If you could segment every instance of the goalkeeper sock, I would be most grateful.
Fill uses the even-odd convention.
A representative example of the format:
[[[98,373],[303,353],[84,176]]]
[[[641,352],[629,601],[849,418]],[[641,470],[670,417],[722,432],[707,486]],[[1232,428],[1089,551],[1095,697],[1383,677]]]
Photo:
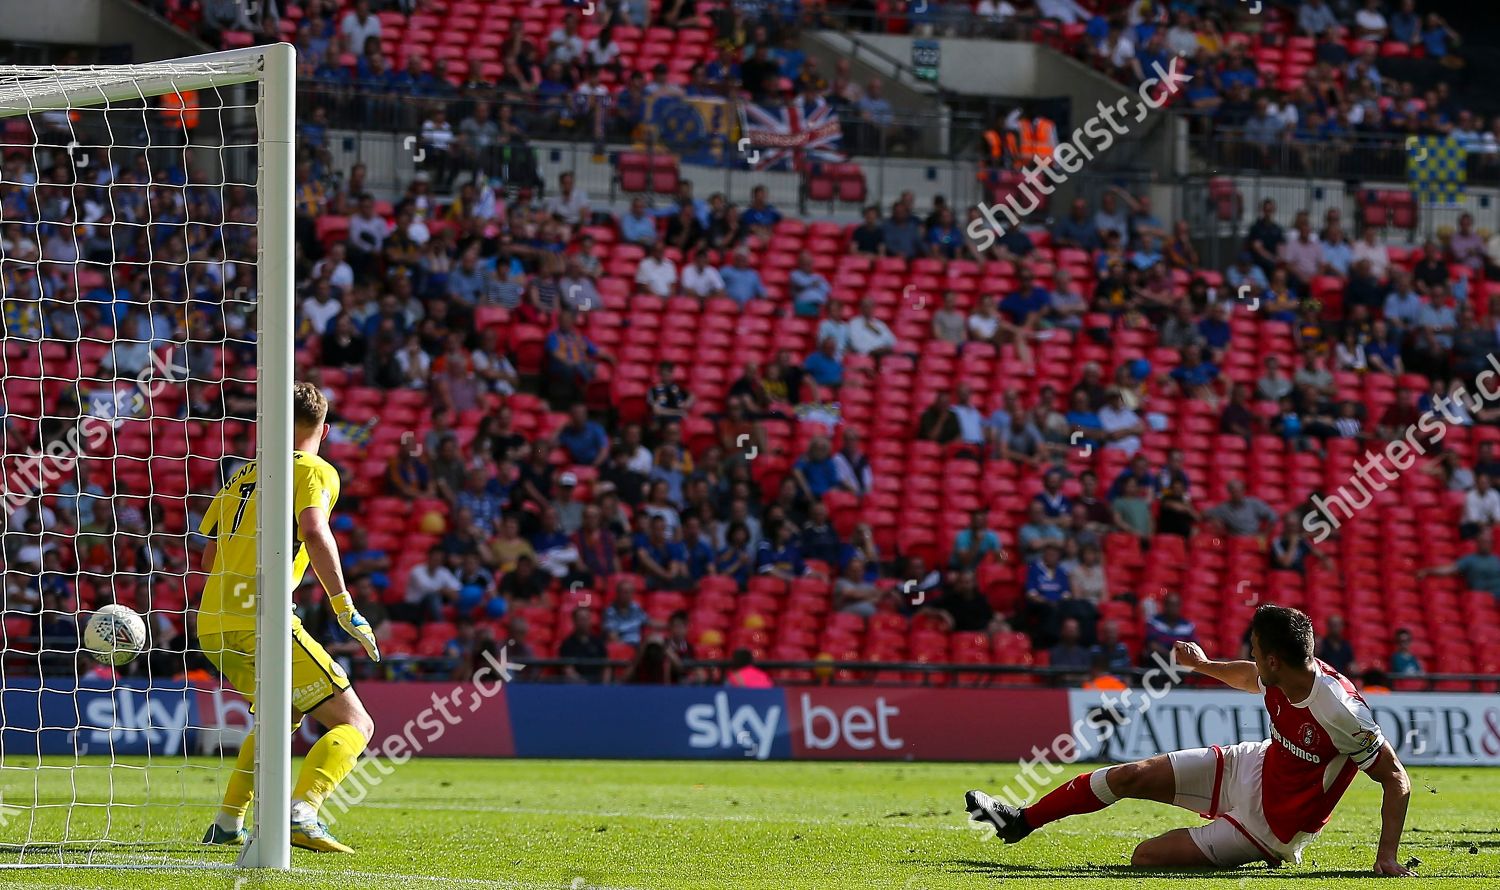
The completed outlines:
[[[1108,787],[1106,775],[1110,768],[1106,767],[1077,777],[1053,790],[1023,811],[1027,824],[1034,829],[1065,817],[1096,812],[1118,801],[1119,797]]]
[[[329,729],[309,752],[303,764],[292,796],[294,811],[300,810],[295,804],[304,803],[310,806],[314,814],[320,809],[324,800],[352,770],[367,744],[367,738],[351,724],[340,724]]]
[[[238,831],[243,826],[247,810],[252,800],[254,791],[255,747],[255,737],[252,731],[245,739],[238,753],[234,769],[229,779],[222,805],[215,821],[220,828],[229,831]]]

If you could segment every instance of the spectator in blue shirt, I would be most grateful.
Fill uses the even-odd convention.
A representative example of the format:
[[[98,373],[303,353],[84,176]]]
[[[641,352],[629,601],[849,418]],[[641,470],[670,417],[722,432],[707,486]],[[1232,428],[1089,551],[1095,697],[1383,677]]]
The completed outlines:
[[[922,235],[920,227],[905,203],[898,201],[894,206],[890,217],[881,224],[881,237],[887,255],[910,259],[918,254]]]
[[[1338,28],[1340,24],[1336,15],[1325,0],[1306,0],[1297,11],[1297,24],[1299,29],[1305,36],[1314,37],[1332,29]]]
[[[702,523],[698,516],[689,515],[682,519],[681,540],[689,577],[695,582],[700,580],[713,572],[715,553],[702,529]]]
[[[950,559],[950,566],[955,569],[977,569],[992,553],[997,558],[1001,558],[1002,553],[999,535],[988,527],[988,510],[978,509],[971,512],[969,525],[955,534]]]
[[[458,266],[449,272],[446,281],[446,291],[449,296],[471,306],[479,302],[482,297],[487,294],[494,279],[493,273],[480,263],[479,249],[477,241],[462,253]]]
[[[666,517],[653,514],[647,521],[648,531],[638,535],[635,544],[635,567],[637,572],[645,577],[647,588],[651,590],[689,589],[693,583],[688,571],[686,550],[680,542],[668,538]]]
[[[791,581],[806,574],[806,567],[800,547],[795,538],[797,527],[789,520],[784,520],[770,529],[765,540],[761,542],[756,559],[756,574],[767,575]]]
[[[474,525],[488,536],[495,534],[499,527],[504,503],[503,497],[490,491],[487,486],[488,481],[481,472],[471,471],[464,476],[464,487],[456,494],[455,503],[460,510],[468,509]]]
[[[1365,345],[1366,359],[1372,371],[1394,374],[1404,373],[1400,342],[1390,335],[1389,327],[1383,319],[1375,319],[1372,324],[1370,339]]]
[[[640,643],[642,630],[648,619],[648,615],[635,599],[635,581],[624,579],[619,581],[616,587],[614,600],[603,612],[603,626],[606,637],[610,642],[621,642],[636,645]]]
[[[1122,674],[1130,669],[1130,656],[1128,648],[1120,641],[1118,625],[1114,620],[1102,621],[1098,626],[1098,642],[1090,648],[1090,653],[1095,659],[1103,661],[1105,666],[1111,673]]]
[[[965,239],[956,224],[952,210],[945,207],[940,212],[937,221],[930,226],[926,236],[927,252],[930,257],[937,259],[956,259],[965,246]]]
[[[768,193],[766,187],[762,185],[757,185],[752,189],[750,205],[741,212],[741,224],[751,229],[764,229],[763,234],[769,235],[770,229],[783,219],[781,213],[770,204],[767,197]]]
[[[742,590],[747,586],[750,574],[756,562],[756,554],[752,552],[748,527],[744,523],[734,522],[727,527],[725,545],[714,555],[714,574],[733,578]]]
[[[1141,72],[1147,76],[1157,70],[1166,70],[1169,63],[1169,54],[1163,34],[1156,30],[1155,25],[1148,22],[1143,22],[1137,26],[1138,36],[1136,43],[1138,47],[1135,62]]]
[[[1215,355],[1222,355],[1229,345],[1232,331],[1228,316],[1228,303],[1218,302],[1213,305],[1206,316],[1197,323],[1197,330],[1208,347],[1213,350]]]
[[[837,343],[831,336],[822,340],[817,351],[811,354],[804,362],[804,368],[820,386],[835,388],[841,386],[843,379],[843,369],[837,355]]]
[[[1064,416],[1070,431],[1070,444],[1079,447],[1087,445],[1096,448],[1101,447],[1104,440],[1103,424],[1097,411],[1092,408],[1088,392],[1082,389],[1075,389],[1070,398],[1070,407]],[[1075,438],[1072,434],[1081,434]]]
[[[1413,635],[1409,629],[1403,627],[1398,630],[1395,636],[1395,646],[1390,657],[1390,670],[1393,675],[1410,675],[1423,673],[1423,669],[1419,659],[1411,649]]]
[[[809,519],[799,533],[799,546],[804,558],[822,561],[832,566],[839,562],[843,545],[829,518],[829,511],[827,505],[820,501],[813,503],[809,511]]]
[[[619,222],[621,237],[623,241],[647,248],[658,240],[658,235],[655,217],[648,212],[644,198],[637,197],[632,199],[629,211],[621,216]]]
[[[1426,27],[1422,32],[1421,39],[1427,55],[1430,59],[1441,59],[1448,55],[1451,45],[1459,43],[1459,36],[1438,13],[1434,12],[1427,16]]]
[[[383,53],[362,54],[357,62],[356,71],[360,89],[365,92],[382,93],[389,92],[391,80],[395,73],[389,67],[389,61]]]
[[[806,60],[806,54],[799,47],[794,33],[789,30],[783,33],[783,45],[771,48],[769,52],[771,59],[777,63],[779,77],[794,81],[799,77],[802,67]]]
[[[819,501],[830,490],[838,486],[839,482],[836,463],[833,458],[830,443],[826,437],[819,436],[812,439],[809,443],[807,453],[793,466],[793,476],[805,497],[810,501]]]
[[[608,455],[609,447],[609,437],[601,425],[589,419],[587,405],[578,402],[569,408],[569,421],[559,428],[555,436],[555,442],[566,451],[573,463],[597,467],[603,464]]]
[[[1043,544],[1040,555],[1028,564],[1023,589],[1025,605],[1023,609],[1023,625],[1032,636],[1034,644],[1039,647],[1050,647],[1056,640],[1063,615],[1062,602],[1071,597],[1071,586],[1067,571],[1060,564],[1061,546],[1058,542],[1050,541]]]
[[[1251,288],[1244,293],[1244,299],[1261,296],[1270,286],[1269,280],[1261,267],[1252,261],[1252,255],[1248,252],[1240,252],[1234,264],[1225,271],[1225,280],[1228,287],[1238,297],[1240,288],[1247,285]]]
[[[733,265],[720,269],[720,275],[724,282],[726,295],[743,307],[753,299],[764,299],[767,295],[757,270],[750,266],[748,252],[740,250],[734,254]]]
[[[803,250],[799,255],[797,268],[793,269],[789,275],[788,282],[796,314],[805,317],[816,317],[827,302],[831,291],[831,286],[826,277],[816,271],[811,253]]]
[[[1238,57],[1238,67],[1232,59],[1220,75],[1220,86],[1227,91],[1236,86],[1243,86],[1252,91],[1258,90],[1260,79],[1259,72],[1255,67],[1252,59],[1241,50],[1235,53]]]
[[[1098,230],[1089,214],[1087,201],[1081,197],[1073,201],[1069,215],[1054,225],[1053,232],[1053,246],[1058,247],[1071,247],[1091,252],[1100,249],[1102,245]]]
[[[389,585],[389,573],[392,563],[388,552],[370,545],[364,529],[356,523],[350,532],[349,546],[342,551],[342,563],[346,577],[368,576],[376,588],[383,590]]]
[[[381,298],[379,310],[366,319],[362,328],[362,332],[368,341],[374,341],[381,333],[384,325],[389,322],[393,333],[404,339],[404,335],[408,332],[408,320],[397,299],[393,294],[388,293]]]
[[[1180,365],[1170,373],[1171,378],[1177,382],[1186,396],[1202,398],[1209,394],[1208,389],[1218,377],[1218,369],[1203,353],[1202,349],[1191,347],[1183,347],[1180,351]]]
[[[1195,623],[1181,615],[1181,599],[1177,593],[1169,593],[1164,597],[1159,613],[1147,619],[1141,662],[1144,666],[1153,664],[1153,655],[1169,661],[1174,643],[1181,641],[1197,643]]]
[[[1003,299],[999,308],[1016,327],[1026,328],[1033,327],[1050,305],[1050,296],[1045,288],[1035,285],[1034,276],[1030,269],[1023,267],[1019,273],[1017,290]]]
[[[726,47],[721,47],[717,57],[705,66],[705,72],[707,80],[713,83],[725,86],[739,80],[740,74],[739,64],[734,60],[733,51]]]
[[[387,77],[387,82],[393,92],[409,95],[422,95],[430,92],[434,86],[434,80],[431,74],[422,70],[423,58],[419,52],[406,55],[406,68],[400,71],[394,71]]]
[[[1071,512],[1072,506],[1071,501],[1062,490],[1062,472],[1056,469],[1050,469],[1043,476],[1043,490],[1034,495],[1033,501],[1040,504],[1047,520],[1059,524],[1065,521]]]

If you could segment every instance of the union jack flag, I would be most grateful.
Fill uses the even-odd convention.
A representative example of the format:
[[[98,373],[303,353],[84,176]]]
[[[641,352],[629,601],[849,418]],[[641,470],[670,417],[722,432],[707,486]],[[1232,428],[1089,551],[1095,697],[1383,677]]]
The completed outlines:
[[[759,170],[779,169],[792,170],[801,169],[807,161],[842,162],[847,158],[839,149],[841,140],[841,128],[836,111],[821,98],[806,100],[799,98],[784,105],[769,107],[747,102],[741,104],[742,131],[749,143],[741,145],[752,168]]]

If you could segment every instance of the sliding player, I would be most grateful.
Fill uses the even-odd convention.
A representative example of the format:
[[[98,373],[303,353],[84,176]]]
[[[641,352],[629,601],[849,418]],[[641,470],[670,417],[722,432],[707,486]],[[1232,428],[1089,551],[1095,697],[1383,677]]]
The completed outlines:
[[[1252,619],[1252,661],[1210,662],[1197,644],[1178,642],[1173,655],[1179,664],[1246,692],[1263,694],[1271,724],[1271,740],[1180,751],[1132,763],[1102,768],[1075,778],[1020,810],[979,791],[969,791],[965,801],[972,820],[990,823],[1005,843],[1016,843],[1044,825],[1062,818],[1094,812],[1127,797],[1173,804],[1201,814],[1212,821],[1197,827],[1173,830],[1137,845],[1131,865],[1151,867],[1229,867],[1262,860],[1274,865],[1300,862],[1302,850],[1315,839],[1358,770],[1383,785],[1382,826],[1374,867],[1375,873],[1394,877],[1411,874],[1396,858],[1410,793],[1408,776],[1352,683],[1314,656],[1313,627],[1306,615],[1292,608],[1260,606]]]
[[[202,522],[200,532],[210,538],[202,560],[209,569],[197,620],[202,650],[237,690],[253,703],[255,698],[256,608],[256,465],[253,461],[234,475],[215,497]],[[291,810],[291,844],[319,852],[353,852],[336,840],[316,816],[322,803],[351,770],[373,734],[373,723],[343,670],[292,615],[292,720],[294,731],[305,713],[328,729],[306,757],[293,791]],[[314,385],[302,381],[293,388],[293,505],[296,530],[292,569],[293,585],[299,584],[309,562],[329,597],[341,627],[363,645],[371,660],[380,661],[377,643],[368,622],[355,610],[345,584],[336,542],[329,526],[329,515],[339,495],[339,478],[333,467],[316,454],[327,433],[327,400]],[[254,792],[254,734],[242,746],[219,813],[202,842],[236,846],[245,843],[244,818]]]

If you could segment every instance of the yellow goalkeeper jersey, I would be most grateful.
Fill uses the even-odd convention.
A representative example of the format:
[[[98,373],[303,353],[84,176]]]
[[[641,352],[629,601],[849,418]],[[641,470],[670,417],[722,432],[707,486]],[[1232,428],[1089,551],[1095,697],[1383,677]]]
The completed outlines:
[[[205,584],[199,609],[198,630],[200,635],[239,630],[253,630],[256,625],[256,538],[257,520],[256,500],[252,497],[258,480],[257,463],[252,461],[234,475],[214,498],[200,525],[199,532],[216,540],[217,550]],[[309,563],[296,519],[307,507],[318,506],[331,513],[340,493],[339,477],[333,466],[317,455],[296,451],[293,463],[294,546],[292,568],[293,587],[300,583]],[[294,626],[300,622],[293,615]]]

